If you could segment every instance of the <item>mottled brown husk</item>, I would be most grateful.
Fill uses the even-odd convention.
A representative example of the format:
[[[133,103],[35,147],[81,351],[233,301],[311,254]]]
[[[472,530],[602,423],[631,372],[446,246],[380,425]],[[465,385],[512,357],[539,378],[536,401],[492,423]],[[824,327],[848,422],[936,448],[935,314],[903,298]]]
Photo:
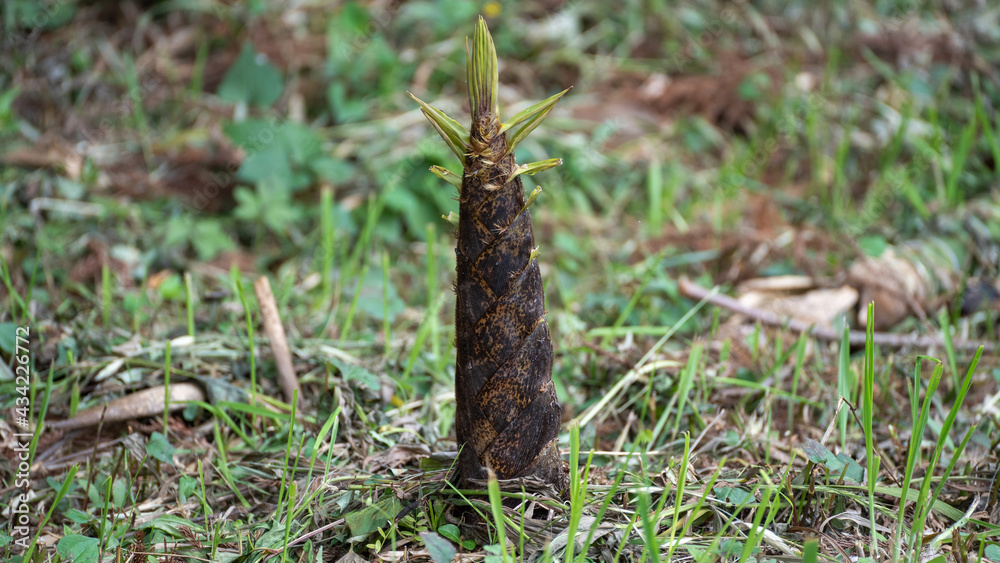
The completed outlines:
[[[530,257],[535,242],[520,175],[506,181],[515,167],[514,154],[508,154],[507,134],[499,134],[499,123],[488,95],[473,111],[473,120],[460,195],[460,213],[457,244],[456,369],[456,432],[460,448],[459,479],[486,479],[486,467],[491,467],[499,479],[534,476],[563,489],[566,485],[565,469],[556,446],[561,412],[551,378],[553,350],[545,317],[543,288],[538,262]]]

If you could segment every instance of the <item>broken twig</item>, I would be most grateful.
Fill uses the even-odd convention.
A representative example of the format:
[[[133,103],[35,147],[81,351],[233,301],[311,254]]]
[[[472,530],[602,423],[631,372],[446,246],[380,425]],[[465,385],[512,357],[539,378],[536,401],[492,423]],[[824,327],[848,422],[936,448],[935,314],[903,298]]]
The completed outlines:
[[[710,303],[758,321],[765,325],[783,328],[799,333],[805,332],[821,340],[838,341],[843,337],[838,331],[808,324],[801,321],[780,316],[772,312],[742,305],[737,299],[721,294],[709,295],[710,291],[683,277],[677,282],[681,293],[689,298],[698,300],[705,299]],[[896,334],[876,332],[873,336],[874,344],[894,348],[904,348],[913,347],[920,348],[945,347],[945,341],[941,337],[904,334]],[[999,350],[997,344],[956,339],[952,341],[955,349],[967,351],[976,351],[981,345],[987,353],[995,353]],[[848,337],[850,345],[860,346],[865,344],[866,336],[864,331],[850,330]]]
[[[290,351],[275,300],[267,276],[261,276],[254,284],[255,293],[262,312],[262,319],[264,330],[268,338],[275,361],[278,373],[278,381],[286,401],[292,405],[294,392],[299,390],[299,386],[292,362]]]

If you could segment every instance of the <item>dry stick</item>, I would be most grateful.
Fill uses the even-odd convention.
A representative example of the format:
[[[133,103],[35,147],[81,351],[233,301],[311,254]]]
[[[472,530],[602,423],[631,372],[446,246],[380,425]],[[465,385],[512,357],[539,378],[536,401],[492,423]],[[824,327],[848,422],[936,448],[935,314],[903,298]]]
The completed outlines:
[[[264,330],[268,338],[275,361],[278,373],[278,380],[283,392],[286,401],[291,405],[293,398],[294,392],[300,389],[292,363],[290,351],[274,297],[267,276],[261,276],[254,284],[254,289],[262,314],[262,319]]]
[[[166,388],[162,385],[157,385],[111,401],[103,405],[96,406],[78,413],[73,418],[57,421],[46,421],[46,428],[68,431],[96,425],[102,421],[107,424],[162,414],[165,407]],[[191,383],[178,383],[170,386],[169,392],[170,396],[169,409],[175,411],[185,408],[188,401],[205,401],[205,396],[200,387]]]
[[[688,298],[700,300],[708,297],[708,302],[759,321],[763,324],[788,329],[796,333],[807,333],[819,339],[830,341],[839,341],[843,335],[837,331],[809,324],[799,320],[784,318],[772,312],[745,306],[732,297],[720,294],[709,296],[710,291],[683,277],[678,282],[680,292]],[[873,337],[873,342],[878,345],[895,348],[916,347],[925,348],[946,346],[944,340],[940,337],[883,333],[876,332]],[[981,345],[987,353],[996,353],[1000,347],[994,343],[962,340],[954,339],[953,344],[955,349],[967,351],[976,351]],[[865,345],[866,335],[864,331],[850,330],[848,338],[851,345]]]

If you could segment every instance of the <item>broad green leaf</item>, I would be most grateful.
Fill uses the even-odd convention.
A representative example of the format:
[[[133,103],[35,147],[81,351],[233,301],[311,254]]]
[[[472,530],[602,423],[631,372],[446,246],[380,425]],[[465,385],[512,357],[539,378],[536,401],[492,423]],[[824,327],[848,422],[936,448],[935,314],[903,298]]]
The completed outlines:
[[[241,219],[249,221],[262,220],[272,231],[281,232],[290,224],[298,220],[302,210],[291,201],[291,193],[276,186],[272,180],[267,180],[258,184],[255,190],[239,187],[234,192],[234,197],[237,201],[237,207],[234,212],[235,216]]]
[[[867,236],[858,237],[858,245],[864,252],[868,256],[875,258],[880,257],[888,247],[888,243],[884,237],[877,235],[871,235]]]
[[[283,79],[279,71],[269,63],[261,55],[257,54],[249,43],[245,43],[238,58],[226,73],[218,90],[218,96],[223,100],[236,103],[241,102],[256,106],[269,106],[279,98],[283,89]]]
[[[89,514],[78,509],[72,508],[63,513],[63,516],[75,523],[80,524],[85,524],[93,520],[93,517]]]
[[[712,490],[720,500],[725,501],[738,506],[749,502],[753,500],[751,493],[742,489],[735,487],[716,487]]]
[[[376,390],[380,388],[378,377],[367,370],[359,366],[347,363],[337,358],[331,358],[330,363],[336,367],[340,372],[345,382],[353,380],[358,381],[370,389]]]
[[[322,151],[322,139],[317,130],[302,124],[289,121],[285,121],[278,130],[279,139],[291,163],[299,165],[308,165],[311,160],[320,156]]]
[[[154,431],[146,445],[146,450],[148,455],[153,458],[168,464],[173,464],[173,456],[176,450],[162,433]]]
[[[276,119],[269,120],[259,119],[247,119],[239,122],[228,122],[223,124],[223,132],[232,142],[249,152],[257,152],[275,143],[278,138],[278,131],[282,126],[280,121]]]
[[[31,30],[38,29],[49,30],[58,28],[72,21],[77,9],[77,2],[55,2],[51,3],[35,2],[4,2],[5,17],[10,18],[2,25],[24,26]],[[4,31],[15,32],[5,27]]]
[[[268,181],[272,182],[277,188],[286,191],[291,189],[293,185],[293,175],[289,156],[283,143],[276,142],[256,151],[249,151],[238,171],[238,175],[245,180],[253,184]]]
[[[99,549],[99,539],[76,534],[69,534],[61,538],[57,544],[57,551],[62,558],[66,560],[70,560],[74,563],[95,563],[98,561]]]
[[[184,287],[183,283],[177,274],[171,274],[160,283],[158,290],[159,294],[165,299],[169,301],[177,300],[181,299],[184,294]]]
[[[458,529],[458,526],[451,524],[446,524],[438,528],[438,533],[461,546],[467,550],[476,549],[476,542],[472,540],[462,540],[462,536]]]
[[[487,555],[484,559],[484,563],[505,563],[506,557],[502,556],[501,553],[502,546],[498,544],[491,544],[483,546],[484,550],[492,554],[493,555]]]
[[[844,454],[839,454],[837,457],[842,464],[843,469],[842,470],[846,479],[852,480],[857,483],[863,483],[864,470],[857,461]]]
[[[823,444],[811,439],[807,439],[803,445],[803,450],[806,454],[808,459],[814,463],[821,464],[825,463],[829,460],[835,460],[836,458]]]
[[[224,229],[220,220],[207,218],[194,221],[193,229],[188,233],[192,244],[200,260],[205,261],[210,260],[223,251],[236,249],[236,246],[229,233]]]
[[[350,542],[361,541],[369,535],[382,527],[388,526],[403,507],[402,502],[389,492],[385,497],[361,510],[349,513],[344,517],[351,534]]]
[[[115,479],[112,483],[111,489],[113,506],[118,507],[124,506],[124,503],[128,492],[129,484],[125,479]]]
[[[420,532],[420,536],[428,550],[428,552],[435,563],[450,563],[456,554],[456,550],[449,541],[443,538],[435,532]]]
[[[185,502],[199,490],[199,481],[196,479],[186,475],[181,475],[178,485],[178,496],[181,502]]]
[[[437,532],[442,536],[456,543],[460,543],[461,541],[459,528],[453,524],[444,524],[438,528]]]

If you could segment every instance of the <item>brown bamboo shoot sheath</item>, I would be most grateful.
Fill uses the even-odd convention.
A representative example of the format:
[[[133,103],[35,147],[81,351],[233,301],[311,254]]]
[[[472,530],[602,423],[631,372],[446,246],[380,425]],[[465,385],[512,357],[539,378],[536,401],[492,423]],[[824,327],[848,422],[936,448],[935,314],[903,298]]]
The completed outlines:
[[[456,365],[456,434],[461,447],[460,472],[464,479],[487,479],[487,465],[502,479],[533,475],[551,483],[564,483],[563,468],[556,443],[562,415],[551,378],[553,349],[545,316],[543,288],[538,261],[530,256],[535,247],[531,220],[520,175],[508,180],[517,165],[505,134],[499,131],[500,123],[489,87],[477,93],[470,133],[470,151],[466,159],[459,202],[459,221],[457,237]]]

